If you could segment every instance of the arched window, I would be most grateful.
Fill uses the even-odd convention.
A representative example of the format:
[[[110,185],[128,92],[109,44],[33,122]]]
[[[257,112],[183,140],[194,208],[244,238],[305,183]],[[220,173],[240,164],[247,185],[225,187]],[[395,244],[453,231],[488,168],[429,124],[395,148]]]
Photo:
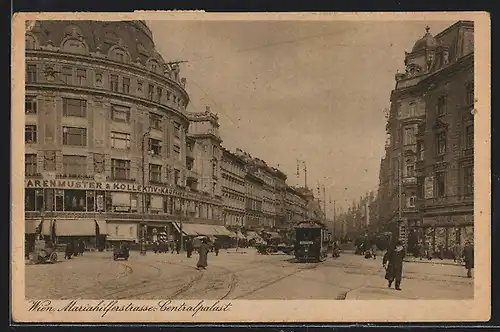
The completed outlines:
[[[127,51],[121,47],[115,46],[110,49],[108,54],[108,58],[115,61],[123,63],[129,63],[130,61],[130,57]]]
[[[68,25],[65,30],[65,37],[61,43],[61,49],[65,52],[79,54],[88,54],[88,48],[84,41],[80,28],[75,25]]]

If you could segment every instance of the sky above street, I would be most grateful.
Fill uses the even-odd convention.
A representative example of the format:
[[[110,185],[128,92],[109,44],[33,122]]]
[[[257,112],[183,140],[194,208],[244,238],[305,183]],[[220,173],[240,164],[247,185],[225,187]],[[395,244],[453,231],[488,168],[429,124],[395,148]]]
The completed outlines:
[[[186,60],[190,62],[181,64],[181,76],[187,78],[187,90],[191,99],[188,111],[204,111],[206,104],[219,116],[223,147],[233,150],[239,148],[286,172],[290,185],[304,185],[304,176],[301,165],[300,178],[296,176],[297,159],[307,161],[308,186],[316,188],[319,183],[325,185],[327,201],[335,200],[338,207],[346,208],[356,199],[377,187],[380,164],[386,138],[384,109],[390,106],[390,93],[395,85],[394,76],[398,70],[404,72],[404,51],[410,51],[414,43],[425,34],[425,27],[429,25],[431,34],[435,35],[455,22],[431,21],[388,22],[310,21],[246,21],[148,21],[157,49],[166,61]]]

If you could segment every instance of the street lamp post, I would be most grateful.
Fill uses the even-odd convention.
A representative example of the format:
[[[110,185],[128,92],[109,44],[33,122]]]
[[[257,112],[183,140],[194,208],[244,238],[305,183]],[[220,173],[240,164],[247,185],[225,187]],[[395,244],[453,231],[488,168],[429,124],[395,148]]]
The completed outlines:
[[[142,221],[140,227],[140,255],[146,255],[146,251],[145,232],[145,215],[146,211],[145,206],[145,166],[145,141],[150,132],[150,127],[142,136],[142,150],[141,148],[142,154],[142,212],[141,217]]]

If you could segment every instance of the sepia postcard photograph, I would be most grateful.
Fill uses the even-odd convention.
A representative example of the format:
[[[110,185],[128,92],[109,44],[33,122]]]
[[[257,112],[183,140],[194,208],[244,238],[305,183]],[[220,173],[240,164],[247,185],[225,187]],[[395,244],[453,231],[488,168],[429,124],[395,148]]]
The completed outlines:
[[[490,278],[490,16],[482,12],[386,13],[268,13],[138,12],[132,13],[15,13],[12,30],[12,142],[11,297],[12,319],[16,322],[153,322],[157,323],[320,322],[406,322],[487,321],[491,314]]]

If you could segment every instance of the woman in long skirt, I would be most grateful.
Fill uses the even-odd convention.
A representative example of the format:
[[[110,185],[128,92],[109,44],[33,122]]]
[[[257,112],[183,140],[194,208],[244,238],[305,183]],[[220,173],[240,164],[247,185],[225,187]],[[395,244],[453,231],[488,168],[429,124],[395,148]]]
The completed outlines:
[[[207,258],[209,250],[209,247],[205,238],[203,240],[198,250],[199,252],[199,259],[197,263],[197,268],[200,269],[206,269],[207,265],[208,267]]]

